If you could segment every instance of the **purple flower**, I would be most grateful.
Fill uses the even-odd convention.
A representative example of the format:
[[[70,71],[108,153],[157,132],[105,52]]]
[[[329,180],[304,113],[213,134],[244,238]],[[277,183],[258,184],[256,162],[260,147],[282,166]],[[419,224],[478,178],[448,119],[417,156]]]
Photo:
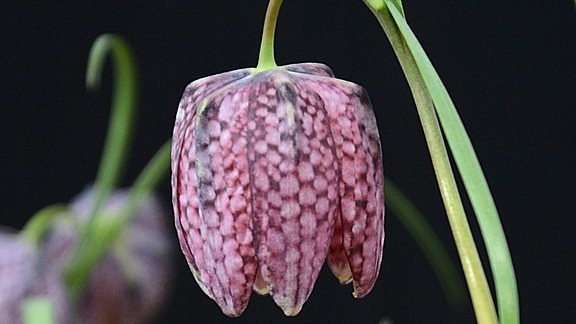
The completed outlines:
[[[377,278],[381,261],[384,236],[384,206],[382,156],[377,125],[367,94],[361,86],[335,78],[328,67],[321,64],[306,63],[290,65],[269,70],[241,69],[204,78],[193,82],[186,88],[180,103],[174,128],[172,154],[172,183],[175,220],[181,247],[196,280],[204,292],[217,303],[227,316],[239,316],[247,305],[252,289],[261,294],[269,293],[287,316],[296,316],[309,296],[325,259],[340,283],[353,282],[355,297],[362,297],[369,293]]]
[[[86,190],[72,201],[67,211],[57,215],[53,223],[37,247],[21,235],[0,232],[0,323],[22,323],[21,304],[27,297],[48,297],[52,302],[56,323],[148,323],[158,312],[168,292],[171,273],[171,246],[165,219],[165,210],[159,200],[153,196],[145,198],[137,207],[135,215],[111,248],[94,267],[84,292],[75,303],[71,301],[64,280],[64,274],[74,248],[78,244],[80,231],[86,223],[91,206],[94,201],[94,191]],[[112,193],[109,199],[104,203],[102,212],[94,222],[100,225],[111,222],[125,205],[128,198],[128,190],[120,190]]]
[[[168,291],[172,269],[171,246],[165,221],[166,211],[155,195],[146,198],[138,205],[135,215],[106,255],[102,258],[93,271],[86,289],[76,306],[77,323],[148,323],[156,314],[162,305]],[[69,208],[79,224],[72,227],[61,225],[56,228],[46,245],[55,253],[50,253],[56,260],[59,250],[62,257],[69,258],[71,250],[65,248],[78,240],[78,225],[86,222],[90,208],[94,201],[94,191],[86,190],[73,200]],[[104,205],[98,221],[103,223],[114,219],[126,204],[128,200],[128,190],[119,190],[112,193]],[[63,262],[51,264],[62,268]]]
[[[21,303],[30,288],[35,271],[35,267],[37,255],[36,250],[32,243],[17,234],[0,227],[0,323],[21,323]]]
[[[51,300],[56,323],[69,323],[70,307],[64,286],[58,278],[50,279],[49,270],[45,267],[48,260],[47,255],[42,253],[42,247],[38,247],[30,240],[19,233],[10,231],[0,228],[0,323],[7,323],[16,324],[23,323],[22,312],[22,304],[27,298],[40,297],[47,297]]]

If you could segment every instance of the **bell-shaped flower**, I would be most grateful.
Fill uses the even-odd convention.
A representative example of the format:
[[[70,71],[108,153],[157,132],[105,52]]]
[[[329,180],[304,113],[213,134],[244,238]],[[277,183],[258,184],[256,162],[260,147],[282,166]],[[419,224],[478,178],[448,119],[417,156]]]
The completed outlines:
[[[21,305],[26,298],[35,297],[49,298],[53,307],[55,323],[145,323],[151,321],[157,314],[164,302],[170,285],[172,265],[171,248],[167,225],[165,208],[155,196],[145,197],[137,207],[135,214],[110,249],[94,267],[82,295],[74,303],[70,298],[64,279],[66,268],[75,247],[78,243],[81,229],[86,225],[91,207],[94,202],[94,191],[90,189],[83,192],[72,201],[65,212],[56,215],[38,244],[34,244],[23,236],[0,230],[0,323],[22,323]],[[112,193],[110,197],[103,205],[102,212],[95,221],[99,226],[111,222],[125,206],[128,200],[128,190],[119,190]]]
[[[384,237],[384,206],[382,156],[377,124],[367,93],[358,85],[334,78],[332,71],[323,64],[305,63],[267,69],[241,69],[208,77],[192,82],[185,90],[178,109],[173,136],[172,159],[173,204],[179,241],[193,274],[203,291],[218,304],[226,315],[239,316],[247,306],[252,290],[262,294],[268,293],[288,316],[296,315],[309,296],[325,260],[341,283],[353,282],[355,297],[364,297],[372,288],[377,278],[381,261]]]
[[[0,323],[21,323],[21,304],[31,286],[35,273],[37,258],[37,251],[33,244],[22,237],[13,231],[6,228],[0,227]]]
[[[138,204],[134,215],[121,234],[108,251],[94,268],[86,288],[76,304],[74,322],[83,323],[145,323],[151,321],[158,313],[166,298],[170,285],[172,265],[172,254],[167,225],[165,221],[166,212],[165,207],[156,196],[152,195],[145,198]],[[46,266],[48,273],[62,276],[66,263],[71,255],[72,247],[78,242],[79,230],[87,222],[92,205],[95,199],[95,191],[89,188],[75,198],[68,207],[73,219],[64,218],[54,226],[53,230],[46,239],[46,254],[51,257]],[[102,223],[111,222],[125,206],[128,202],[129,190],[118,190],[113,192],[104,204],[101,213],[95,221]]]
[[[43,246],[39,246],[23,233],[0,227],[0,323],[23,324],[23,305],[26,299],[38,297],[49,298],[55,323],[68,323],[70,316],[70,306],[66,294],[66,290],[59,280],[46,280],[48,271],[45,266],[49,256],[43,253]]]

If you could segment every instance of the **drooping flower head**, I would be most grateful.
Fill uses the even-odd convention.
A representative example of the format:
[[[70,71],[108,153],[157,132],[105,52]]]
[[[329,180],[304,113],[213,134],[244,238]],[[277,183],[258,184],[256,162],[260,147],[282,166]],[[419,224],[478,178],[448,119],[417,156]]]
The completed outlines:
[[[34,275],[37,251],[31,242],[26,241],[23,237],[19,236],[13,231],[0,226],[0,323],[21,323],[21,303],[31,286],[31,279]]]
[[[149,322],[157,316],[165,302],[171,286],[172,272],[172,255],[166,220],[166,207],[157,195],[152,194],[142,199],[137,205],[133,216],[111,248],[98,263],[93,271],[83,295],[76,305],[76,319],[72,322],[85,323],[121,323],[132,324]],[[70,228],[70,224],[60,224],[53,232],[46,243],[54,260],[58,246],[62,247],[61,257],[66,258],[70,256],[71,250],[66,248],[66,241],[76,242],[79,238],[78,225]],[[110,196],[104,203],[99,221],[103,223],[112,221],[129,202],[130,190],[120,189],[112,192]],[[89,218],[89,213],[96,198],[96,191],[90,187],[75,198],[69,207],[77,223],[84,225]]]
[[[382,254],[384,235],[384,206],[382,156],[375,116],[365,89],[355,84],[334,78],[332,71],[326,65],[310,63],[276,66],[273,54],[274,28],[281,0],[271,0],[268,8],[258,66],[215,75],[194,81],[185,89],[177,112],[172,145],[172,187],[175,222],[181,248],[196,280],[204,292],[217,303],[227,316],[239,316],[247,306],[252,290],[262,294],[269,294],[288,316],[296,316],[309,296],[325,260],[341,283],[354,282],[354,297],[363,297],[372,289],[378,275]]]
[[[366,92],[358,85],[334,78],[329,68],[320,64],[305,63],[258,72],[254,69],[241,69],[197,80],[186,88],[178,110],[173,137],[172,166],[173,202],[180,244],[197,281],[207,295],[214,299],[227,315],[238,316],[246,306],[252,289],[262,293],[268,292],[287,315],[296,315],[310,294],[325,259],[342,284],[353,280],[355,297],[362,297],[370,291],[377,277],[381,260],[384,234],[384,210],[382,156],[375,117]]]
[[[39,242],[33,242],[19,233],[8,233],[0,228],[0,323],[23,323],[21,305],[26,298],[35,297],[48,297],[53,307],[55,323],[146,323],[153,319],[159,311],[169,290],[172,266],[171,259],[171,246],[165,222],[166,211],[160,200],[154,195],[145,198],[137,206],[134,216],[110,249],[93,269],[86,289],[75,303],[70,297],[64,279],[67,264],[80,237],[80,230],[88,221],[91,207],[95,200],[95,191],[90,189],[77,196],[65,210],[56,215]],[[128,190],[113,191],[109,198],[104,202],[102,214],[98,216],[98,222],[102,225],[114,221],[115,217],[128,203]]]

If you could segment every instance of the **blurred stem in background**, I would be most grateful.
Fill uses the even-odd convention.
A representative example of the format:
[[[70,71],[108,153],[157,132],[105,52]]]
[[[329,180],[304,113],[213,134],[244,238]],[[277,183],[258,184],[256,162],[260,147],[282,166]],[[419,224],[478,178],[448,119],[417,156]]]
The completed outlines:
[[[162,146],[159,151],[146,166],[131,188],[130,196],[127,205],[115,218],[113,222],[107,222],[105,226],[96,226],[94,220],[99,214],[101,205],[117,185],[124,168],[132,132],[137,99],[137,86],[136,65],[134,57],[126,41],[117,35],[105,34],[96,39],[90,53],[86,80],[88,89],[92,89],[98,86],[106,56],[111,53],[114,64],[114,89],[111,114],[108,135],[95,184],[96,194],[96,201],[92,207],[90,219],[83,231],[83,239],[76,248],[66,274],[66,280],[73,298],[80,296],[89,278],[93,268],[126,226],[142,198],[150,194],[153,190],[167,174],[169,169],[170,150],[168,145]]]
[[[412,236],[426,257],[437,277],[440,283],[446,297],[451,306],[458,308],[464,304],[465,298],[465,289],[459,273],[442,242],[433,229],[413,203],[409,199],[389,178],[385,178],[385,185],[386,209],[396,216],[400,222]]]
[[[94,231],[98,227],[93,225],[95,219],[100,211],[102,203],[107,199],[110,193],[118,184],[124,168],[132,136],[133,122],[136,110],[137,84],[136,66],[134,56],[126,41],[122,37],[112,34],[103,34],[96,39],[90,52],[87,69],[86,80],[86,86],[90,91],[99,87],[102,72],[106,57],[110,54],[113,58],[114,68],[114,86],[111,112],[107,137],[95,182],[96,198],[91,210],[89,220],[82,230],[81,240],[72,255],[72,259],[66,275],[66,279],[73,300],[81,294],[91,270],[102,254],[92,257],[93,243],[102,241]]]

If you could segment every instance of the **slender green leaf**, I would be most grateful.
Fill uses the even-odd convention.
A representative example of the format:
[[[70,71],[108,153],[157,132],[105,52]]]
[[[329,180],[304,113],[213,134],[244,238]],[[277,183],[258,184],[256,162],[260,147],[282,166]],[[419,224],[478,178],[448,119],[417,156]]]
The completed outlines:
[[[393,213],[412,236],[426,257],[437,277],[448,300],[452,306],[461,306],[465,298],[465,288],[460,274],[441,241],[436,234],[433,229],[416,207],[404,193],[388,178],[385,179],[386,203],[387,209]]]
[[[377,18],[390,42],[405,75],[414,99],[428,148],[447,216],[467,283],[477,320],[482,323],[497,323],[498,319],[486,276],[470,229],[445,145],[441,129],[436,114],[432,100],[412,55],[390,13],[387,6],[377,10],[371,6],[365,1]]]
[[[517,287],[513,264],[506,239],[494,201],[470,140],[454,105],[443,84],[423,49],[402,15],[391,0],[386,0],[388,7],[412,54],[433,101],[444,132],[478,220],[490,261],[491,267],[494,277],[500,319],[501,323],[519,323],[519,309]]]

